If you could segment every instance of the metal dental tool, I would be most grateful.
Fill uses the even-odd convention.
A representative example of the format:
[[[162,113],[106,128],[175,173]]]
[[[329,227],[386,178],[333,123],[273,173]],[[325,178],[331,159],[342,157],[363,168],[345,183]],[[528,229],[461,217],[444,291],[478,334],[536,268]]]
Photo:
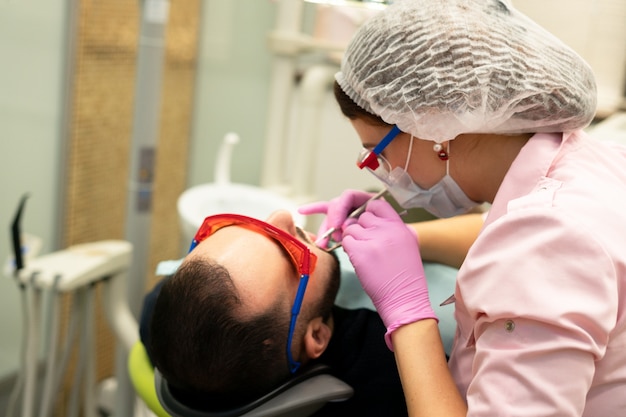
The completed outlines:
[[[387,189],[383,187],[383,189],[374,195],[363,204],[356,209],[352,212],[350,214],[347,218],[348,219],[358,218],[365,210],[366,207],[369,202],[380,198],[386,193]],[[316,242],[324,239],[328,237],[338,229],[332,227],[327,230],[324,234],[317,238]],[[341,247],[341,243],[337,243],[329,248],[324,248],[325,251],[329,252]]]
[[[441,301],[440,306],[443,306],[451,304],[455,302],[456,300],[455,296],[453,293],[452,295],[442,302]]]

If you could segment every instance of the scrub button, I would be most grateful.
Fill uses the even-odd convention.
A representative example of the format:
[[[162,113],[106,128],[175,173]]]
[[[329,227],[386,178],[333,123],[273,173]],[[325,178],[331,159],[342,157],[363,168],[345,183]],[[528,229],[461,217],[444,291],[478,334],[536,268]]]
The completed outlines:
[[[504,325],[505,330],[508,332],[512,332],[515,328],[515,324],[513,320],[507,320]]]

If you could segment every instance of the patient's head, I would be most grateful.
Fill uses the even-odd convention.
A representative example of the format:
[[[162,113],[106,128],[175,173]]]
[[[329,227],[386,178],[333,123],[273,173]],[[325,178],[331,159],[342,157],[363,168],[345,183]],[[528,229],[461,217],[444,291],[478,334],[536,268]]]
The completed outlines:
[[[301,279],[289,252],[298,254],[297,244],[309,249],[314,264],[295,325],[290,351],[294,360],[303,363],[320,356],[326,348],[332,333],[331,311],[339,285],[339,266],[335,256],[316,247],[306,233],[296,228],[289,212],[281,211],[270,216],[267,223],[288,233],[289,237],[270,238],[262,228],[244,223],[226,226],[218,224],[187,256],[178,270],[164,285],[157,300],[151,325],[152,337],[151,349],[155,365],[171,385],[185,390],[207,394],[227,404],[244,402],[259,396],[290,376],[287,349],[292,308]],[[289,240],[302,242],[291,246]]]

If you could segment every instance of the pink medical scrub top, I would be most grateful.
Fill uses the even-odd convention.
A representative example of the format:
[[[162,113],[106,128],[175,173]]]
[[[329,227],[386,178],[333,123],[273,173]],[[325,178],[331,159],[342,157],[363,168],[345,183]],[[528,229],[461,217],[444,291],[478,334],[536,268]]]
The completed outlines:
[[[458,325],[449,365],[460,391],[467,399],[469,416],[556,416],[560,417],[579,416],[599,417],[626,416],[626,148],[593,140],[582,131],[563,134],[536,134],[525,145],[507,173],[493,203],[482,230],[458,274],[456,290],[455,317]]]

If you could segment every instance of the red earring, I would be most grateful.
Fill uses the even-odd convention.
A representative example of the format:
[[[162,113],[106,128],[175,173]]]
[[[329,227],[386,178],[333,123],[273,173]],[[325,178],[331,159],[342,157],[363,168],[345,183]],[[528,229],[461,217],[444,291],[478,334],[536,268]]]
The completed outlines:
[[[448,160],[448,154],[443,147],[443,145],[439,143],[435,143],[433,147],[433,149],[437,154],[440,160],[444,161]]]

